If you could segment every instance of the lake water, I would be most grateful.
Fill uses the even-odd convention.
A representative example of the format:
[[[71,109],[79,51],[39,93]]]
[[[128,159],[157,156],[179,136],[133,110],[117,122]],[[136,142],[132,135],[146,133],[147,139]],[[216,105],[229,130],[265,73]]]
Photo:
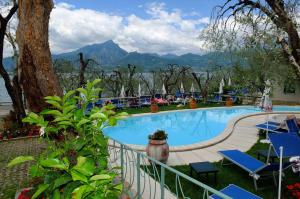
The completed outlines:
[[[0,77],[0,104],[6,102],[4,103],[9,102],[11,102],[11,100],[9,96],[5,87],[5,85],[4,81],[2,77]]]

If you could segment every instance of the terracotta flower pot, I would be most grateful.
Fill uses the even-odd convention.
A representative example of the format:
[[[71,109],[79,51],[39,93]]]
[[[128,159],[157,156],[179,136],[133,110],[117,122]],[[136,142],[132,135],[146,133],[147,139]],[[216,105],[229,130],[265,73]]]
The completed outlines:
[[[197,108],[197,102],[193,100],[189,102],[189,105],[191,109],[193,109]]]
[[[233,104],[232,98],[230,97],[229,96],[226,100],[226,106],[232,106]]]
[[[169,155],[169,146],[166,141],[167,140],[155,140],[149,139],[149,142],[146,149],[147,155],[163,163],[166,163],[168,159]]]
[[[159,109],[157,104],[151,104],[150,108],[151,112],[151,113],[155,113],[158,112]]]

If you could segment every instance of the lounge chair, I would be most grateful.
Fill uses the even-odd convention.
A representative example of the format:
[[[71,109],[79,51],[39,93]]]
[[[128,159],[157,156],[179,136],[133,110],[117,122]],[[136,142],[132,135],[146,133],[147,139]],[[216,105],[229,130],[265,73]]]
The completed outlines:
[[[227,160],[238,166],[248,172],[251,177],[253,177],[255,190],[259,189],[258,188],[257,185],[257,181],[262,175],[258,173],[267,172],[273,172],[273,177],[274,183],[276,186],[275,172],[280,170],[279,169],[279,164],[277,163],[271,163],[267,164],[259,160],[258,160],[251,156],[238,150],[225,150],[217,152],[221,155]],[[283,168],[287,168],[290,164],[284,164]],[[223,165],[223,160],[222,163]]]
[[[118,99],[112,99],[111,102],[116,108],[117,109],[123,109],[124,108],[124,104],[120,103],[120,100]]]
[[[213,99],[210,99],[206,101],[208,102],[217,103],[221,103],[222,101],[221,95],[217,94],[219,95],[215,95]]]
[[[233,199],[262,199],[262,198],[240,187],[236,185],[232,184],[231,184],[224,188],[225,189],[220,190],[220,192],[232,198]],[[214,194],[209,197],[212,199],[222,199],[222,198]]]
[[[141,106],[150,106],[151,104],[151,96],[141,96],[140,98],[140,102],[139,100]]]
[[[158,105],[165,105],[170,103],[168,101],[161,98],[155,98],[155,102],[156,101]]]
[[[294,132],[298,132],[299,130],[299,128],[295,120],[296,119],[289,119],[285,120],[285,121],[287,128],[287,129],[282,129],[280,123],[270,121],[260,124],[259,124],[255,126],[259,129],[265,130],[269,132],[279,133]]]

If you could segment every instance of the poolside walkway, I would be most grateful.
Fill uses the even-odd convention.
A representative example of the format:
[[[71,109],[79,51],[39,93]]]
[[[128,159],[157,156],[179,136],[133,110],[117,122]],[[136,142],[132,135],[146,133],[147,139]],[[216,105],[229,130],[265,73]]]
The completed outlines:
[[[200,162],[204,161],[215,162],[220,161],[222,158],[218,153],[219,150],[236,149],[243,151],[247,151],[257,142],[258,138],[258,131],[255,125],[259,123],[262,123],[266,121],[266,115],[257,115],[255,116],[251,116],[240,120],[236,124],[231,135],[225,140],[219,143],[212,146],[206,148],[187,151],[181,152],[171,152],[167,164],[170,165],[186,165],[193,162]]]

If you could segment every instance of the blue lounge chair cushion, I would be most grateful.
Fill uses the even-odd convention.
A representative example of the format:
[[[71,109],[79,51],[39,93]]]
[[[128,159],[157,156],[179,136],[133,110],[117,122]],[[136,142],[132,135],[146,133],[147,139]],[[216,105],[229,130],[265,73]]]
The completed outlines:
[[[219,192],[221,192],[226,195],[234,199],[262,199],[262,198],[244,189],[233,184],[230,184],[230,185],[226,187]],[[209,196],[213,199],[222,199],[222,198],[214,194],[215,195]]]
[[[294,120],[296,119],[290,119],[285,121],[288,128],[288,131],[291,132],[298,132],[299,130],[299,128],[296,121]]]
[[[281,133],[289,132],[285,129],[283,129],[279,127],[279,125],[277,126],[265,123],[261,124],[259,124],[255,126],[259,129],[265,130],[270,132]]]
[[[261,161],[256,159],[249,155],[238,150],[223,150],[225,151],[221,151],[217,152],[219,153],[225,158],[235,164],[242,168],[250,173],[255,173],[261,170],[267,166],[266,164]]]
[[[283,149],[283,157],[300,156],[300,137],[297,133],[291,132],[292,133],[280,134],[269,134],[269,139],[278,157],[280,156],[280,148],[282,145]]]

